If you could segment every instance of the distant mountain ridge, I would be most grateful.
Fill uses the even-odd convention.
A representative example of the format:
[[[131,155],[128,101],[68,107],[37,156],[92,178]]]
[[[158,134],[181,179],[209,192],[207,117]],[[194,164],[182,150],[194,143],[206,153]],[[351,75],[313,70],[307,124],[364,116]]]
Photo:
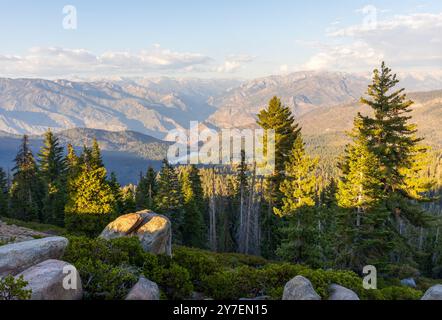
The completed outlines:
[[[369,80],[369,76],[336,72],[310,71],[275,76],[271,76],[247,81],[212,79],[175,79],[164,77],[148,79],[141,78],[91,81],[48,80],[38,79],[10,79],[0,78],[0,130],[10,133],[23,134],[41,134],[50,126],[55,132],[79,127],[112,131],[135,131],[162,139],[167,136],[168,132],[175,129],[182,130],[188,129],[189,121],[198,121],[210,127],[249,127],[254,125],[257,113],[273,95],[280,96],[285,104],[291,107],[295,115],[299,117],[315,110],[356,102],[365,91]],[[428,77],[421,75],[403,74],[407,92],[438,88],[442,88],[442,78]]]

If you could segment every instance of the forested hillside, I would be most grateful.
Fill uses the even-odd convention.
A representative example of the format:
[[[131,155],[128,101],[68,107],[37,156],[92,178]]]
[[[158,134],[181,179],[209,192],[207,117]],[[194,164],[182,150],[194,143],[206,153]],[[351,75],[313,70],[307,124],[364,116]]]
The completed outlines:
[[[129,132],[117,134],[100,131],[78,130],[57,135],[50,131],[45,132],[43,144],[38,152],[31,151],[29,136],[22,137],[11,176],[4,169],[0,171],[0,213],[10,219],[55,225],[64,228],[68,234],[90,238],[75,238],[71,245],[88,251],[96,246],[105,252],[118,249],[94,239],[108,223],[123,214],[148,209],[165,216],[171,221],[173,244],[214,251],[246,254],[276,261],[276,266],[260,258],[240,263],[240,268],[233,270],[222,266],[194,274],[185,270],[223,256],[209,257],[201,251],[179,253],[184,260],[178,263],[142,256],[142,263],[130,254],[127,259],[165,287],[169,298],[186,298],[192,291],[172,281],[181,281],[190,287],[194,285],[208,294],[220,298],[237,298],[254,290],[244,291],[228,282],[228,278],[243,279],[253,274],[267,284],[266,272],[283,272],[314,275],[328,283],[333,276],[355,284],[365,265],[375,265],[384,283],[394,283],[403,278],[442,278],[442,253],[440,196],[442,185],[442,154],[437,150],[430,150],[427,145],[438,145],[438,139],[415,124],[415,119],[439,112],[436,101],[441,93],[435,92],[413,96],[422,102],[416,105],[401,87],[396,75],[384,64],[373,72],[372,81],[359,103],[365,107],[356,110],[352,105],[332,110],[342,115],[342,124],[330,123],[330,127],[339,125],[339,131],[330,130],[326,135],[312,134],[323,124],[313,125],[318,119],[316,115],[306,114],[300,124],[291,109],[275,96],[257,115],[257,126],[267,130],[275,130],[275,168],[270,175],[258,175],[255,163],[248,163],[243,151],[241,162],[237,165],[200,167],[193,165],[172,166],[166,159],[158,171],[147,163],[136,184],[120,185],[116,175],[106,169],[98,139],[106,140],[102,145],[115,144],[129,152],[143,152],[137,143],[140,139],[162,149],[161,142]],[[66,258],[78,266],[85,274],[106,273],[107,268],[120,268],[120,262],[107,263],[109,257],[96,256],[97,262],[86,261],[71,247]],[[64,147],[64,139],[93,141],[78,151],[70,142]],[[269,286],[266,294],[279,297],[282,283],[277,281]],[[126,270],[122,282],[131,284],[133,274]],[[351,275],[332,272],[327,269],[352,271]],[[262,269],[254,270],[247,267],[256,262]],[[406,291],[407,297],[418,297],[419,293]],[[136,244],[124,244],[136,251]],[[346,129],[350,129],[345,137],[340,134]],[[88,289],[95,294],[96,287]],[[281,262],[294,264],[281,266]]]

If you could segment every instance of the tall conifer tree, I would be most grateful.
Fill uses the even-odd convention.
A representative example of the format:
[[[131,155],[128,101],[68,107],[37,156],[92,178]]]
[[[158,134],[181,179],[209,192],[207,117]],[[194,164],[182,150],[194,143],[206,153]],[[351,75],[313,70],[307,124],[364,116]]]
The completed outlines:
[[[27,135],[24,135],[19,151],[15,159],[15,166],[13,169],[13,179],[10,194],[10,211],[12,216],[16,218],[28,221],[41,221],[41,213],[43,189],[38,173],[38,169],[32,152],[29,145],[29,139]]]
[[[60,144],[58,139],[49,129],[45,135],[44,144],[38,156],[39,156],[40,176],[44,185],[44,193],[42,216],[45,223],[53,224],[62,226],[64,223],[64,209],[66,202],[67,193],[66,186],[67,181],[66,170],[66,162],[64,156],[64,152],[63,148]]]

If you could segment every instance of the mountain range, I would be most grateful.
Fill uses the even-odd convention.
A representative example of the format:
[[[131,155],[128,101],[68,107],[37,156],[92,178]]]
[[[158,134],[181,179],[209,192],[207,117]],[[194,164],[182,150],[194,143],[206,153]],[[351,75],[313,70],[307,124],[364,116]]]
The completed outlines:
[[[370,112],[357,101],[366,90],[370,77],[366,75],[331,72],[308,71],[243,81],[223,79],[174,79],[170,78],[98,80],[89,82],[83,81],[28,79],[0,79],[0,166],[10,168],[22,134],[29,134],[35,151],[41,146],[42,135],[48,127],[53,129],[64,144],[70,142],[79,149],[85,144],[91,144],[93,137],[97,138],[103,151],[104,159],[110,169],[122,177],[121,182],[136,182],[139,171],[145,170],[148,162],[158,167],[170,143],[163,141],[172,129],[187,130],[191,121],[198,121],[205,126],[215,128],[256,128],[256,115],[272,96],[277,95],[294,113],[297,121],[301,124],[307,145],[314,154],[334,156],[340,152],[348,139],[344,133],[352,128],[353,119],[357,112]],[[400,86],[405,88],[409,98],[415,101],[412,116],[426,142],[437,149],[442,148],[442,79],[426,75],[399,74]]]
[[[254,125],[257,112],[264,107],[273,95],[279,96],[285,104],[291,107],[294,113],[298,117],[313,111],[356,102],[366,89],[369,79],[366,75],[319,71],[309,71],[242,81],[238,80],[208,79],[136,78],[132,79],[124,78],[113,80],[83,81],[28,79],[14,79],[0,78],[0,130],[16,134],[41,134],[49,127],[56,131],[81,127],[111,131],[135,131],[164,140],[170,130],[177,129],[182,130],[189,129],[189,121],[198,121],[210,127],[246,127]],[[404,74],[402,84],[409,92],[436,89],[442,89],[442,78],[431,76]]]

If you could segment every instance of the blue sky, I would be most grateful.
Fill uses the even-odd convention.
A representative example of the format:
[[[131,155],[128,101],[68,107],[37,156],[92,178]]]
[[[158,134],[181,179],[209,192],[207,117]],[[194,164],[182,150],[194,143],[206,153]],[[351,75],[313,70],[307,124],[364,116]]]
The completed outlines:
[[[121,76],[126,75],[148,76],[156,75],[247,78],[308,69],[325,69],[345,71],[371,70],[380,60],[385,59],[401,70],[437,71],[442,69],[442,0],[375,1],[335,0],[298,1],[292,0],[229,0],[95,1],[42,1],[0,0],[0,76],[23,77]],[[76,8],[77,29],[64,29],[62,23],[66,16],[62,11],[65,5],[72,5]]]

